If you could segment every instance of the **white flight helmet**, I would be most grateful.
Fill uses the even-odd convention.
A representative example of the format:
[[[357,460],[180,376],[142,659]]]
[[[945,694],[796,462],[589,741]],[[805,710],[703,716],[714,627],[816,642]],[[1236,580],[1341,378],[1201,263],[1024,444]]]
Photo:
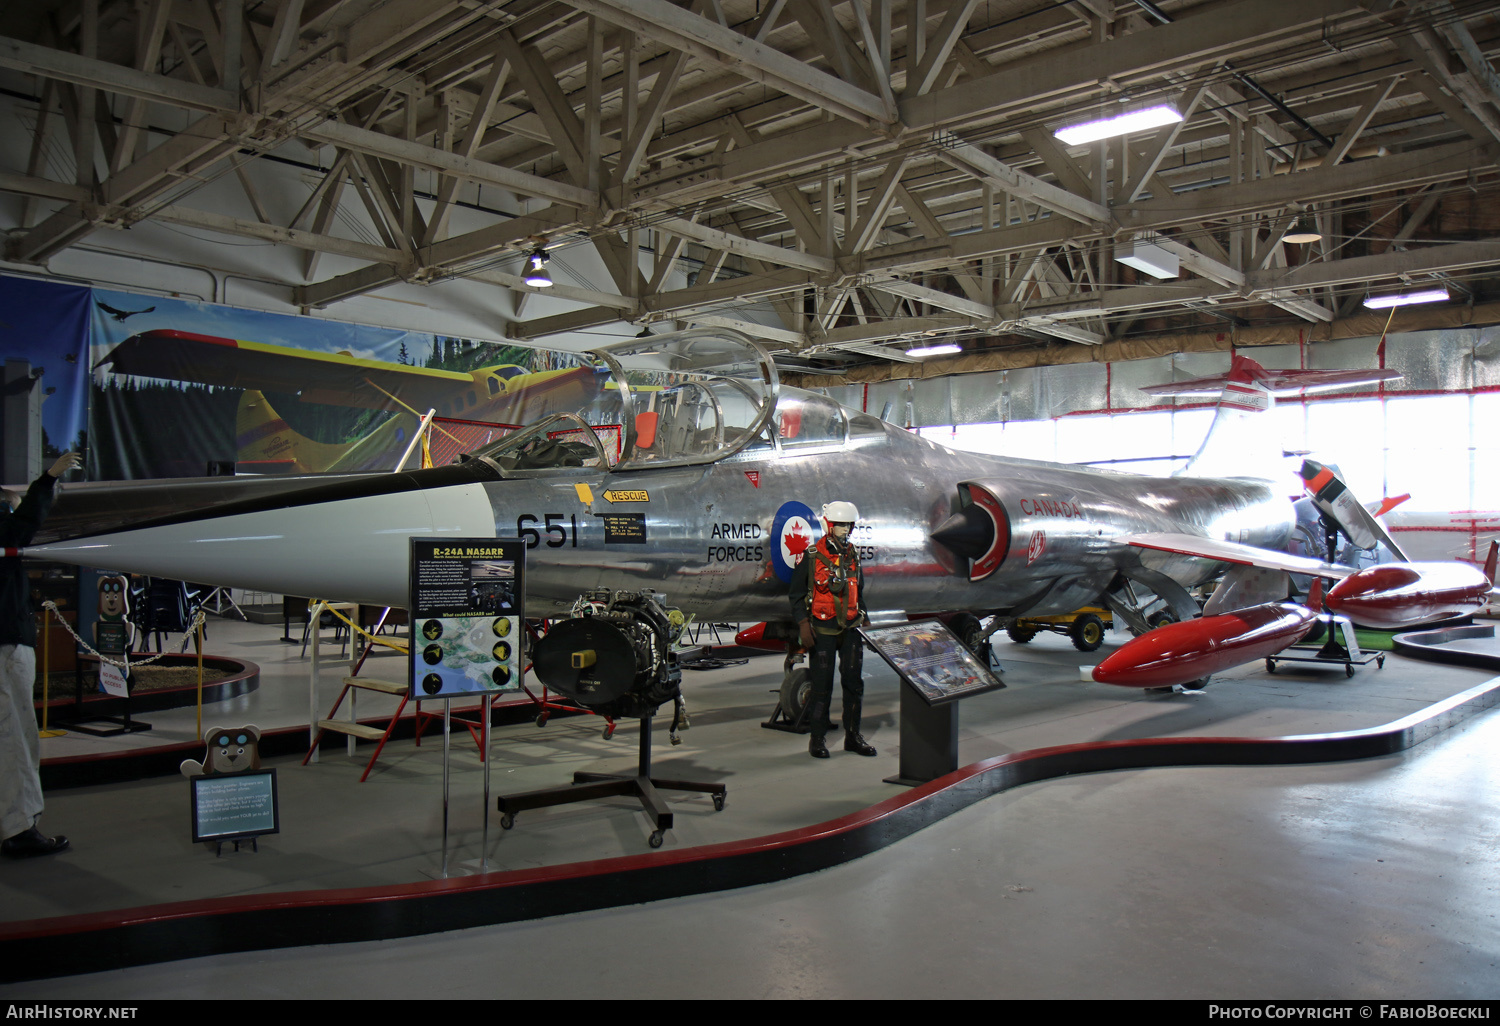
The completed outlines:
[[[847,501],[838,500],[825,504],[822,508],[821,515],[829,531],[833,523],[848,523],[853,525],[860,519],[858,511],[854,504]]]

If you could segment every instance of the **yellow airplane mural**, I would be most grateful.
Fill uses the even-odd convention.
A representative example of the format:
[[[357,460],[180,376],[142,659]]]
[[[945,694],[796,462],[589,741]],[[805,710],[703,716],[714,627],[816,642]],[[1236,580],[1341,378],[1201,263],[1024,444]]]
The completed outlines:
[[[269,473],[353,472],[391,469],[411,440],[421,414],[435,409],[441,430],[433,433],[433,462],[445,464],[461,452],[493,440],[512,426],[542,418],[557,409],[574,409],[597,395],[603,377],[590,367],[531,372],[517,365],[495,365],[464,371],[424,368],[235,339],[158,328],[129,337],[104,356],[95,367],[115,373],[244,389],[236,415],[237,461],[243,469]],[[313,441],[292,428],[266,399],[265,391],[296,393],[301,402],[370,409],[393,409],[395,414],[364,437],[343,444]]]

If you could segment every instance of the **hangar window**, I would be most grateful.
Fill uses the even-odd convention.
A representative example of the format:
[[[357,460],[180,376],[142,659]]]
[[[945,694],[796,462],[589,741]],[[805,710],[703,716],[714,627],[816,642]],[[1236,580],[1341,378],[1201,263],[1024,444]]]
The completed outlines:
[[[1314,458],[1337,465],[1345,482],[1356,496],[1369,496],[1362,501],[1380,498],[1385,486],[1383,461],[1385,438],[1384,413],[1379,399],[1348,401],[1327,401],[1307,404],[1307,432]]]
[[[1436,510],[1470,510],[1470,452],[1455,441],[1462,442],[1461,426],[1469,420],[1469,397],[1463,394],[1387,400],[1385,405],[1386,433],[1386,457],[1384,489],[1367,495],[1356,490],[1363,501],[1370,501],[1385,495],[1412,494],[1413,509]]]
[[[1471,503],[1464,508],[1476,510],[1500,510],[1500,474],[1495,473],[1500,464],[1500,393],[1480,393],[1472,396],[1472,423],[1471,474],[1473,483]]]

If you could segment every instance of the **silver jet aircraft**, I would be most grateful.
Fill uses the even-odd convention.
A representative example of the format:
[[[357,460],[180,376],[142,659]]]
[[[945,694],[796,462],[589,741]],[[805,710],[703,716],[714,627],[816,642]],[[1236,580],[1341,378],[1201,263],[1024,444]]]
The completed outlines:
[[[283,479],[218,479],[67,486],[32,555],[89,566],[273,592],[397,606],[406,604],[409,537],[520,537],[528,547],[527,614],[555,616],[590,588],[651,589],[702,620],[785,620],[791,567],[822,530],[815,510],[833,498],[854,501],[863,516],[853,535],[865,565],[870,607],[888,618],[964,611],[1001,618],[1067,613],[1104,599],[1138,632],[1147,629],[1140,600],[1147,591],[1183,620],[1199,612],[1188,590],[1213,578],[1224,565],[1213,558],[1132,546],[1128,536],[1171,534],[1284,551],[1295,527],[1287,489],[1259,476],[1156,477],[955,451],[813,393],[782,386],[768,352],[743,335],[713,330],[621,342],[591,352],[613,374],[612,386],[576,412],[555,414],[449,466],[389,474]],[[1228,391],[1214,429],[1191,469],[1209,464],[1237,409]],[[1236,449],[1225,463],[1243,473],[1244,453]],[[965,619],[961,633],[973,634],[979,622]]]

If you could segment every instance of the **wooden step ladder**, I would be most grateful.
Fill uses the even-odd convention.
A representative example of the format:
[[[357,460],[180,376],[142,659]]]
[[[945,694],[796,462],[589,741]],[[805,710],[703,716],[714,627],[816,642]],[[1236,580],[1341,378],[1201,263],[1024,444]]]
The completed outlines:
[[[347,676],[342,679],[343,688],[327,718],[317,721],[317,731],[301,765],[307,765],[327,730],[379,742],[359,780],[364,783],[379,756],[392,731],[398,722],[409,697],[408,684],[355,676]],[[342,720],[334,718],[345,697],[352,689],[363,690],[401,696],[401,701],[384,729],[359,723],[352,719]]]

